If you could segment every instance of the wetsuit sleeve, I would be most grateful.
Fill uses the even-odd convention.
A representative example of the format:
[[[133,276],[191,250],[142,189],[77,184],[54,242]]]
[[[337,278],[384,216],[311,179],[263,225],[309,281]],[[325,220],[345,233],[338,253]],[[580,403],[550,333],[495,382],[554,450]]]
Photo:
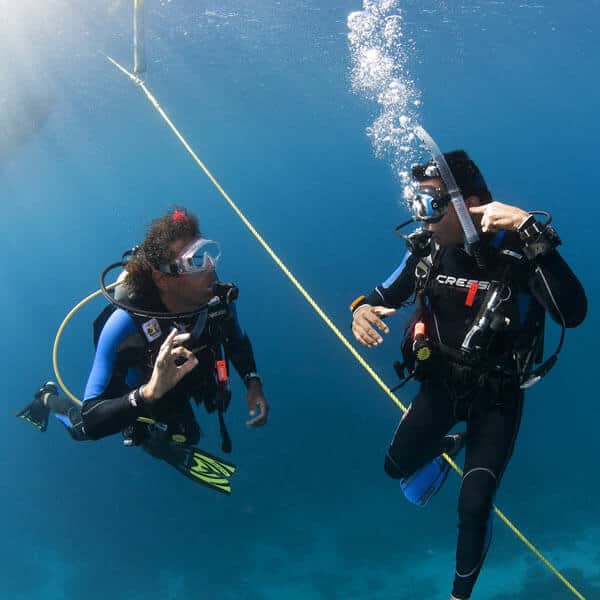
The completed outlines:
[[[235,304],[230,305],[232,318],[228,324],[229,328],[224,345],[228,357],[237,372],[242,379],[248,374],[258,371],[257,369],[251,342],[247,334],[240,324]]]
[[[93,365],[87,382],[82,409],[82,420],[86,435],[90,439],[98,439],[121,431],[135,421],[141,410],[133,406],[129,400],[129,392],[122,394],[127,387],[126,378],[127,371],[119,362],[119,350],[127,338],[138,332],[132,319],[125,311],[118,309],[113,313],[104,326],[99,338]],[[113,396],[118,390],[120,394]]]
[[[384,306],[388,308],[399,308],[413,294],[415,287],[415,268],[419,258],[407,252],[399,266],[395,270],[383,283],[379,285],[366,296],[363,302],[357,305],[356,308],[362,304],[369,304],[375,306]]]
[[[587,298],[582,285],[567,263],[556,250],[551,250],[548,254],[537,257],[532,264],[533,270],[529,282],[529,288],[538,301],[556,322],[560,323],[564,320],[565,326],[570,328],[575,327],[582,323],[587,313]]]
[[[81,412],[83,425],[86,437],[88,439],[96,440],[122,431],[127,427],[135,422],[138,416],[142,414],[141,410],[130,403],[128,394],[116,398],[106,399],[101,398],[90,400],[84,404]]]

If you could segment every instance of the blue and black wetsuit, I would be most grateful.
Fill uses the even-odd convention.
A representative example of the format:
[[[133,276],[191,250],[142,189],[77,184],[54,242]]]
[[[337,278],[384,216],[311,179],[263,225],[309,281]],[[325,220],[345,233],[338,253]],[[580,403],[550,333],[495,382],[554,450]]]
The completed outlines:
[[[220,302],[208,308],[208,314],[192,319],[187,322],[177,321],[177,328],[191,333],[190,349],[194,352],[199,364],[165,395],[150,414],[144,407],[135,407],[130,400],[130,391],[149,380],[159,348],[175,323],[164,319],[138,319],[122,309],[114,310],[104,325],[98,339],[94,361],[87,383],[79,419],[70,412],[68,419],[57,415],[68,426],[74,439],[97,439],[135,427],[139,417],[147,417],[166,425],[170,436],[176,434],[184,437],[189,444],[197,442],[200,432],[190,404],[191,398],[198,404],[203,402],[209,412],[215,409],[215,399],[218,389],[215,367],[216,360],[221,358],[221,347],[242,379],[257,370],[250,340],[240,325],[235,306]],[[148,309],[160,312],[166,312],[163,306],[157,304]],[[144,439],[138,435],[136,441],[142,443]]]
[[[533,260],[524,258],[520,239],[517,234],[500,232],[497,236],[482,235],[482,249],[487,267],[482,270],[461,246],[440,248],[431,259],[427,282],[423,291],[428,317],[428,327],[434,350],[418,392],[395,432],[383,466],[390,477],[405,479],[446,450],[444,436],[458,421],[466,421],[467,430],[464,472],[458,505],[459,527],[453,595],[462,599],[470,596],[487,551],[486,528],[494,497],[513,450],[520,424],[523,405],[523,392],[520,386],[519,369],[528,356],[539,360],[542,351],[544,313],[548,312],[554,320],[573,328],[584,320],[587,309],[586,295],[578,279],[555,249]],[[493,281],[503,279],[507,285],[505,300],[502,304],[502,315],[509,319],[508,325],[491,337],[485,353],[477,355],[481,362],[466,359],[461,346]],[[398,269],[381,285],[376,287],[360,304],[398,308],[411,299],[417,286],[416,270],[421,263],[417,256],[407,254]]]

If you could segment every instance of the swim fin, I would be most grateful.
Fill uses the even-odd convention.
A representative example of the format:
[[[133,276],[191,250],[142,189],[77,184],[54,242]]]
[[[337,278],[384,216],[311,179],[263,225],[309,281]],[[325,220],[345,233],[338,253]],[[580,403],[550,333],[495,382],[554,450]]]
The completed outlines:
[[[446,480],[450,470],[450,465],[442,456],[438,456],[407,478],[400,480],[401,488],[407,500],[414,504],[422,507],[425,506],[432,497],[439,492]],[[445,437],[453,446],[451,450],[447,451],[448,455],[452,457],[456,455],[464,445],[465,433],[458,433]]]
[[[35,393],[33,401],[20,411],[16,413],[16,416],[22,418],[32,424],[42,432],[46,432],[50,410],[47,402],[44,402],[44,396],[48,394],[58,395],[57,385],[50,381],[41,386],[41,388]]]
[[[450,466],[442,457],[436,457],[435,459],[411,475],[411,476],[400,481],[401,488],[407,500],[419,506],[423,507],[428,503],[429,499],[439,492],[448,475]]]
[[[163,458],[181,473],[193,481],[207,486],[215,490],[230,495],[231,489],[230,478],[237,469],[234,465],[195,447],[181,444],[171,444],[168,454]]]

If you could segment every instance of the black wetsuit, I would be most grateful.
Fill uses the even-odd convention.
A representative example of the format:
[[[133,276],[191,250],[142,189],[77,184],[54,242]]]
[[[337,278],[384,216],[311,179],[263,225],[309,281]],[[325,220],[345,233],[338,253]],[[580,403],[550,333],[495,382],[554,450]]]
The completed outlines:
[[[406,478],[445,450],[443,437],[458,421],[466,421],[467,430],[464,472],[458,505],[459,526],[453,594],[460,599],[469,598],[486,553],[486,528],[494,497],[513,450],[521,419],[523,399],[517,365],[528,357],[539,359],[543,344],[543,316],[546,311],[559,323],[564,320],[565,327],[575,327],[584,320],[587,309],[586,296],[580,283],[555,249],[531,262],[524,257],[518,234],[501,232],[498,236],[482,236],[482,251],[487,267],[480,269],[473,258],[460,246],[442,248],[433,255],[423,293],[426,306],[424,314],[434,350],[422,375],[421,386],[408,411],[401,420],[385,458],[385,469],[389,476],[399,479]],[[465,335],[469,331],[492,282],[504,278],[508,286],[505,291],[507,298],[499,310],[511,323],[487,340],[484,351],[468,356],[460,351]],[[369,294],[362,303],[398,308],[408,301],[415,293],[418,258],[408,253],[401,265],[384,283]],[[546,279],[551,295],[543,284],[542,276]]]
[[[138,319],[121,309],[116,309],[105,322],[99,335],[94,363],[87,383],[82,410],[64,407],[65,399],[55,398],[61,406],[51,406],[76,440],[96,439],[124,431],[134,444],[142,443],[153,453],[152,438],[170,439],[175,434],[190,444],[196,443],[200,436],[200,430],[190,404],[191,399],[204,404],[208,411],[227,409],[217,402],[223,399],[215,368],[216,359],[227,357],[231,362],[242,379],[256,371],[256,367],[251,342],[239,323],[234,305],[226,305],[221,301],[211,306],[202,324],[195,318],[185,323],[178,321],[178,329],[192,333],[190,347],[200,363],[188,374],[151,409],[143,405],[135,406],[130,397],[131,391],[149,380],[159,348],[174,325],[174,321],[145,318]],[[160,423],[162,435],[148,435],[157,431],[139,421],[137,417],[148,417]],[[155,301],[147,310],[166,312],[165,307]],[[225,353],[220,356],[221,346]]]

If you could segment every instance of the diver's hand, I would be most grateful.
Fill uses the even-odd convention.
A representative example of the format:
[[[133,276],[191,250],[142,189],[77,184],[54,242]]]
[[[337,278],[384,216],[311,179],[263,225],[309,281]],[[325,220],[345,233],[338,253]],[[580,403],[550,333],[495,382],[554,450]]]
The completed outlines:
[[[380,306],[373,306],[365,304],[357,308],[354,313],[352,325],[352,330],[357,341],[363,345],[369,347],[374,347],[382,343],[383,339],[376,330],[375,326],[383,333],[389,333],[389,328],[381,319],[393,315],[397,309],[387,308]]]
[[[251,379],[248,384],[247,393],[247,401],[249,413],[251,419],[246,422],[246,425],[253,428],[265,425],[267,421],[269,410],[269,406],[265,397],[264,396],[261,382],[257,379]],[[259,410],[259,414],[255,416],[257,407]]]
[[[174,328],[167,337],[161,346],[149,382],[140,387],[140,393],[145,403],[152,405],[158,401],[162,396],[170,390],[188,373],[198,364],[198,360],[193,353],[181,345],[190,338],[190,333],[180,334]]]
[[[496,232],[500,230],[516,231],[521,224],[530,216],[529,213],[517,207],[494,201],[493,202],[478,206],[469,207],[469,212],[473,215],[481,215],[481,228],[482,232]]]

